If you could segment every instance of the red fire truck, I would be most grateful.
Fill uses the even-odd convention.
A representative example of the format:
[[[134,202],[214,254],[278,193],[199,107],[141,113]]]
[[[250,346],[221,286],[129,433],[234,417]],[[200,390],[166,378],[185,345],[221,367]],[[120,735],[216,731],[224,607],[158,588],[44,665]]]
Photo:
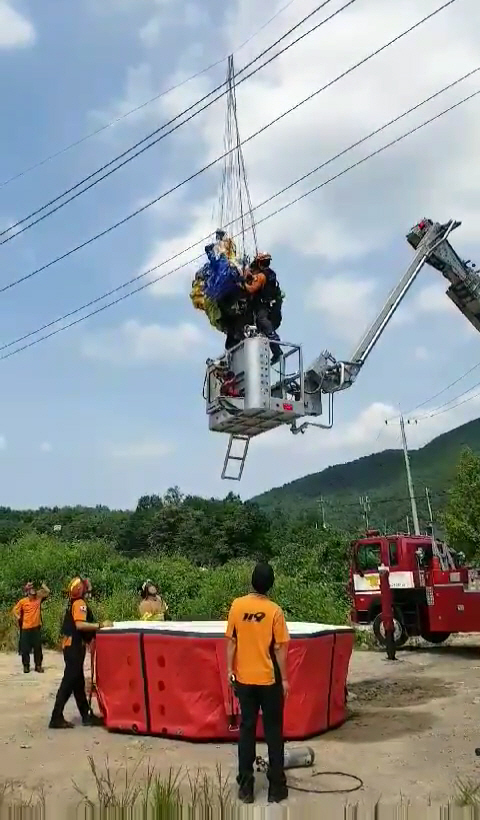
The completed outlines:
[[[431,643],[441,644],[453,633],[480,632],[480,570],[465,566],[465,555],[451,549],[444,543],[428,535],[415,536],[406,534],[384,535],[371,529],[364,537],[352,542],[349,586],[352,603],[351,618],[357,625],[371,625],[378,641],[384,646],[385,636],[381,613],[380,585],[378,568],[383,564],[389,568],[389,581],[392,592],[394,609],[394,640],[397,647],[402,646],[410,636],[420,636]]]

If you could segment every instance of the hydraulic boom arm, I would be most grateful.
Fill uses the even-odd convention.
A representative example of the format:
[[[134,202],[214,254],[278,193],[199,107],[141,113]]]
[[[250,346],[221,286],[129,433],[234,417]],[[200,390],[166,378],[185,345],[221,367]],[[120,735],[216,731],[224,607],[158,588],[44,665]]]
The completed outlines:
[[[462,261],[450,244],[448,238],[451,232],[460,226],[461,222],[452,220],[445,224],[434,223],[430,220],[424,219],[413,228],[406,237],[408,241],[416,251],[415,257],[402,277],[390,294],[376,318],[366,332],[348,361],[338,361],[327,351],[321,354],[305,372],[305,393],[313,397],[321,393],[333,393],[351,386],[355,380],[360,370],[425,263],[440,271],[451,284],[446,293],[471,323],[480,331],[480,277],[467,262]],[[312,397],[311,402],[313,412],[315,401]]]

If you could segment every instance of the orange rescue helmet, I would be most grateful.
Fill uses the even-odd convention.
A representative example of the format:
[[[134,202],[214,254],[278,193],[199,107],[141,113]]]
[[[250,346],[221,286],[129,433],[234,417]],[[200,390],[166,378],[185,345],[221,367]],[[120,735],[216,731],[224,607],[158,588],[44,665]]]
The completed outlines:
[[[83,579],[79,577],[75,577],[68,585],[68,593],[69,597],[73,600],[82,598],[86,591],[87,587],[87,583]]]

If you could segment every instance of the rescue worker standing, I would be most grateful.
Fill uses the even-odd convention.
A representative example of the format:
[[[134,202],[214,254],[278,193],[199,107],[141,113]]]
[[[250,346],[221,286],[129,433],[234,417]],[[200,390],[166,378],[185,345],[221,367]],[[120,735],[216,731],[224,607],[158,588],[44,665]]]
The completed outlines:
[[[279,338],[277,332],[282,320],[282,315],[281,311],[283,298],[276,274],[270,266],[272,256],[268,253],[257,253],[246,274],[244,287],[250,297],[250,304],[254,314],[256,325],[259,331],[272,341],[270,347],[273,355],[272,364],[276,363],[281,357],[281,347],[275,343]]]
[[[58,690],[49,725],[50,729],[61,729],[74,728],[74,724],[64,719],[64,708],[69,699],[73,694],[84,726],[103,725],[103,720],[91,712],[85,689],[84,664],[86,652],[86,646],[92,639],[100,628],[111,625],[108,621],[103,624],[96,623],[86,600],[91,594],[91,585],[88,579],[77,577],[70,582],[68,590],[69,599],[62,626],[62,644],[65,666],[64,674]]]
[[[227,642],[227,665],[228,683],[233,687],[240,704],[241,720],[238,748],[238,773],[239,799],[246,803],[252,803],[254,798],[254,765],[256,757],[256,730],[259,711],[261,709],[269,760],[268,778],[269,782],[268,797],[269,802],[280,802],[288,797],[284,766],[283,717],[284,699],[288,694],[287,659],[289,635],[282,609],[268,598],[268,593],[274,583],[274,570],[269,564],[257,564],[252,575],[252,593],[234,600],[229,611],[226,633]]]
[[[42,625],[42,614],[41,610],[43,602],[49,597],[50,591],[44,583],[37,591],[33,582],[28,582],[24,588],[25,595],[17,603],[13,609],[13,614],[16,619],[20,629],[19,650],[22,660],[24,674],[30,672],[30,658],[33,651],[35,669],[36,673],[43,673],[43,659],[41,629]]]
[[[142,585],[140,589],[141,600],[138,609],[141,620],[148,620],[165,621],[168,610],[168,606],[151,580],[147,580]]]

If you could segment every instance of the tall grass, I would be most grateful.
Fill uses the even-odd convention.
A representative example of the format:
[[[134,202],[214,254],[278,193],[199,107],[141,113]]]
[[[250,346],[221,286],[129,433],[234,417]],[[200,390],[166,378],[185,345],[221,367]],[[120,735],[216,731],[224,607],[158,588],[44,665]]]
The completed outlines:
[[[79,573],[87,574],[92,580],[95,592],[93,605],[97,618],[117,621],[137,618],[138,586],[147,578],[155,579],[168,603],[171,617],[178,620],[207,619],[224,619],[233,598],[248,591],[252,567],[250,562],[232,561],[219,568],[202,570],[183,558],[151,557],[128,559],[118,554],[112,546],[102,541],[64,543],[48,536],[28,535],[2,549],[2,573],[0,579],[0,649],[16,650],[18,635],[9,611],[21,594],[25,580],[45,581],[53,592],[43,608],[44,640],[47,646],[56,647],[65,603],[62,593],[69,579]],[[337,585],[329,586],[323,582],[293,575],[278,569],[273,596],[284,609],[289,619],[341,624],[348,620],[348,606],[344,595]]]
[[[148,759],[140,758],[135,764],[113,768],[107,757],[101,764],[89,755],[88,760],[92,781],[92,790],[81,788],[72,780],[72,812],[65,815],[88,818],[136,818],[162,820],[185,817],[191,820],[220,819],[254,816],[237,803],[236,792],[231,781],[218,765],[214,776],[200,769],[193,772],[187,769],[170,769],[167,774],[160,774]],[[369,817],[425,818],[438,817],[479,818],[480,785],[473,781],[457,781],[456,792],[444,806],[435,805],[429,797],[421,807],[400,793],[396,808],[389,802],[387,807],[380,798],[370,808]],[[8,781],[0,784],[0,817],[34,818],[40,820],[57,816],[56,806],[48,805],[42,788],[28,793],[19,782]],[[367,805],[346,799],[336,816],[357,820],[366,816]],[[302,813],[309,817],[322,816],[321,803],[317,802],[315,815],[306,809],[313,808],[304,802],[304,812],[297,806],[292,816]],[[317,800],[322,801],[322,792],[318,791]],[[281,808],[279,816],[287,816]]]

